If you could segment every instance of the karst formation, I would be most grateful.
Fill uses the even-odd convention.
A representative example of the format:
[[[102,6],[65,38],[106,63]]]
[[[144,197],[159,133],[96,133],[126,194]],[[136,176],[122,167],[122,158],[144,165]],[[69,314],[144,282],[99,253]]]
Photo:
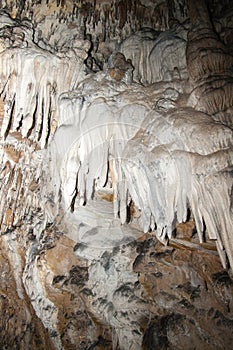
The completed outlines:
[[[37,0],[0,0],[0,350],[195,350],[231,350],[233,342],[233,178],[232,174],[233,76],[233,0]]]

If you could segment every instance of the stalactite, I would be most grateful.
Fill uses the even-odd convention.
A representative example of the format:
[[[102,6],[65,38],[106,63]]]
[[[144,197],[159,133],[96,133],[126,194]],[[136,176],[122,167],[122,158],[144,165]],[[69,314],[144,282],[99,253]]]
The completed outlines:
[[[225,250],[232,265],[232,252],[226,242],[230,239],[225,232],[230,232],[231,218],[230,208],[231,178],[227,169],[231,166],[232,158],[231,150],[232,130],[213,121],[210,116],[187,108],[182,110],[176,103],[180,99],[171,92],[166,94],[167,86],[160,86],[158,94],[154,96],[154,107],[157,98],[162,104],[156,113],[149,105],[151,88],[144,89],[142,97],[137,89],[131,88],[132,100],[138,102],[137,106],[131,104],[128,97],[124,95],[125,88],[120,84],[112,96],[105,92],[109,83],[104,86],[104,80],[99,80],[96,75],[96,82],[88,80],[80,85],[78,95],[64,95],[60,102],[63,121],[59,128],[64,131],[55,138],[56,147],[62,148],[63,139],[68,137],[71,143],[66,146],[65,156],[60,152],[52,158],[61,160],[68,172],[59,173],[65,208],[73,207],[74,212],[81,205],[88,203],[95,195],[99,188],[105,186],[106,180],[110,175],[107,167],[102,165],[110,164],[113,185],[114,211],[116,216],[120,214],[123,224],[126,220],[126,210],[131,198],[141,212],[140,224],[144,232],[155,229],[159,238],[165,241],[172,236],[176,221],[181,222],[186,221],[188,209],[192,210],[195,220],[200,241],[203,242],[205,222],[210,238],[217,240],[219,245],[226,248],[219,250],[224,266],[226,266]],[[225,183],[224,197],[215,204],[215,196],[221,196],[219,192],[214,193],[208,183],[212,183],[217,188],[219,179]],[[183,91],[178,82],[174,86],[176,93]],[[226,218],[221,220],[223,208],[228,208]],[[98,87],[93,96],[91,92],[96,83]],[[68,126],[71,120],[75,126],[75,130]],[[209,207],[205,210],[205,204],[208,196]],[[163,113],[162,105],[166,106],[166,114]],[[172,102],[170,108],[168,102],[170,97]],[[116,104],[112,100],[113,96],[117,100]],[[114,84],[110,90],[114,92]],[[163,93],[164,99],[160,100]],[[211,133],[211,138],[206,137]],[[79,95],[82,90],[83,96]]]
[[[31,42],[26,44],[20,43],[20,49],[14,42],[6,49],[1,52],[1,60],[6,63],[1,66],[0,70],[1,82],[1,95],[5,101],[5,113],[1,131],[2,137],[6,137],[9,131],[20,131],[23,137],[28,137],[39,142],[42,148],[45,146],[48,140],[52,126],[57,121],[57,100],[65,85],[67,90],[73,88],[82,75],[83,62],[86,56],[89,44],[82,41],[84,45],[83,51],[78,48],[80,46],[79,41],[74,42],[74,49],[68,48],[66,52],[58,52],[56,55],[42,49],[33,43],[33,31],[31,31]],[[6,28],[14,29],[14,22],[5,16],[6,21],[6,25],[2,30],[2,40],[4,40]]]
[[[233,262],[232,223],[232,105],[231,49],[219,41],[218,34],[222,39],[230,17],[214,18],[219,34],[214,33],[207,9],[202,4],[190,3],[191,21],[187,21],[188,15],[187,0],[138,1],[40,0],[36,1],[0,0],[4,12],[0,12],[0,121],[1,128],[0,149],[0,310],[0,344],[6,350],[16,347],[28,349],[90,349],[100,347],[105,349],[140,350],[143,346],[153,348],[188,348],[191,342],[195,348],[205,348],[207,339],[210,348],[230,348],[232,343],[232,274]],[[31,327],[34,320],[39,320],[37,325],[42,341]],[[213,15],[216,0],[209,0]],[[17,304],[20,315],[9,307]]]

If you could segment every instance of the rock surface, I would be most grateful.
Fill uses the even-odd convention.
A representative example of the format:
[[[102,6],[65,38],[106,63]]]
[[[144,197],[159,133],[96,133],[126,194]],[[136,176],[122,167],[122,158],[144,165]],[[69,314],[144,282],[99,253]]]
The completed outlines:
[[[230,1],[201,1],[187,0],[93,1],[9,1],[0,1],[0,120],[1,128],[0,151],[0,350],[46,349],[85,350],[117,349],[121,350],[180,349],[231,349],[233,340],[233,274],[232,167],[232,84],[233,40],[232,5]]]

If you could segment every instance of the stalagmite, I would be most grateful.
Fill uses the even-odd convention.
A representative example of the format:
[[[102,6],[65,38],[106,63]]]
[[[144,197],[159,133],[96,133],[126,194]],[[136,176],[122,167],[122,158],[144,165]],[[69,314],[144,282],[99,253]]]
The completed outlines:
[[[190,103],[197,109],[205,112],[211,115],[214,119],[232,127],[233,84],[232,77],[232,73],[233,57],[226,45],[220,41],[212,25],[205,1],[201,1],[198,5],[194,1],[190,0],[190,9],[191,27],[188,35],[187,58],[187,66],[192,83],[194,88],[190,97]]]

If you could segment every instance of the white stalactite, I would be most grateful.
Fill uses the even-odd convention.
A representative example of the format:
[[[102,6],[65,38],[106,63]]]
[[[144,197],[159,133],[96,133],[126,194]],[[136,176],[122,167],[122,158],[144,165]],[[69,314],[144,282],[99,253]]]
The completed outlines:
[[[4,101],[5,114],[2,122],[1,137],[15,149],[9,160],[9,169],[2,184],[3,212],[8,208],[8,217],[2,214],[1,221],[7,228],[7,222],[16,222],[17,215],[11,210],[28,215],[31,206],[37,206],[40,201],[44,209],[46,220],[53,221],[58,214],[61,201],[64,212],[73,211],[93,200],[100,190],[107,189],[113,196],[113,211],[116,219],[119,215],[123,225],[127,220],[127,207],[132,199],[140,214],[139,222],[143,231],[154,230],[162,242],[171,237],[175,224],[186,220],[188,209],[192,210],[201,243],[205,224],[210,238],[216,240],[223,264],[226,264],[225,251],[233,267],[233,250],[231,246],[232,219],[231,204],[232,129],[216,121],[209,115],[187,107],[190,88],[185,80],[187,76],[185,53],[187,29],[178,27],[172,31],[160,34],[148,30],[137,34],[137,42],[133,44],[134,35],[121,45],[121,50],[134,61],[136,80],[151,85],[144,87],[127,78],[132,72],[132,66],[122,55],[112,56],[109,70],[89,75],[83,81],[83,62],[87,55],[89,43],[79,40],[74,34],[66,49],[52,50],[49,44],[39,47],[33,40],[33,30],[28,24],[21,27],[17,24],[17,34],[27,33],[19,38],[14,30],[15,22],[4,15],[1,27],[1,45],[0,58],[3,63],[0,67],[0,93]],[[173,38],[179,51],[179,63],[174,57]],[[4,150],[5,154],[1,169],[3,174],[6,170],[5,163],[10,151]],[[32,189],[36,182],[40,188],[35,196]],[[9,31],[12,35],[12,42],[4,41]],[[29,158],[33,148],[36,162]],[[123,66],[115,66],[117,56]],[[25,199],[23,210],[17,203]],[[49,149],[40,154],[39,148],[44,149],[47,144]],[[25,140],[29,143],[27,147],[22,146]],[[16,141],[14,133],[21,139]],[[62,41],[67,34],[64,30]],[[223,183],[221,192],[219,183]],[[58,128],[53,136],[57,124]]]
[[[229,170],[232,164],[232,130],[228,127],[216,122],[208,115],[189,108],[172,108],[165,113],[153,109],[150,105],[151,87],[145,88],[141,97],[136,85],[115,87],[113,82],[111,95],[108,89],[110,82],[102,75],[101,81],[96,78],[99,85],[93,96],[92,86],[88,81],[81,84],[78,95],[72,94],[69,101],[68,95],[64,95],[60,102],[60,110],[64,112],[60,126],[54,140],[57,149],[64,149],[50,158],[60,160],[60,182],[61,186],[66,210],[73,206],[74,210],[92,199],[100,188],[105,188],[108,179],[112,182],[115,216],[120,215],[122,224],[126,222],[126,210],[131,198],[141,212],[141,227],[144,232],[156,229],[157,236],[163,241],[171,238],[176,222],[183,222],[187,220],[187,212],[191,209],[195,219],[200,242],[203,242],[205,224],[210,239],[218,240],[218,247],[224,247],[232,265],[231,239],[230,235],[232,222],[230,201],[232,181]],[[224,184],[222,200],[221,191],[218,187],[220,177]],[[225,252],[219,249],[223,264],[226,266]],[[144,103],[132,103],[131,99],[135,93],[135,99]],[[159,97],[167,87],[161,85]],[[97,84],[93,79],[93,86]],[[129,89],[131,97],[127,94]]]
[[[40,145],[43,149],[47,143],[51,131],[59,118],[57,114],[58,108],[57,102],[60,95],[63,91],[67,91],[74,88],[82,78],[83,74],[83,62],[87,55],[87,51],[89,47],[89,43],[81,40],[73,42],[74,48],[67,47],[66,52],[53,52],[43,49],[33,42],[34,30],[27,28],[28,32],[26,38],[24,36],[24,27],[17,26],[18,30],[22,35],[22,41],[17,43],[15,37],[14,28],[19,24],[13,22],[9,17],[3,16],[4,20],[1,24],[1,35],[0,40],[3,47],[0,53],[0,59],[2,63],[0,66],[0,95],[5,99],[5,113],[1,131],[1,136],[6,137],[9,131],[20,131],[23,137],[30,137],[33,141],[40,142]],[[6,47],[4,47],[4,41],[6,41],[7,29],[12,31],[12,42]],[[74,49],[81,47],[82,49]]]

